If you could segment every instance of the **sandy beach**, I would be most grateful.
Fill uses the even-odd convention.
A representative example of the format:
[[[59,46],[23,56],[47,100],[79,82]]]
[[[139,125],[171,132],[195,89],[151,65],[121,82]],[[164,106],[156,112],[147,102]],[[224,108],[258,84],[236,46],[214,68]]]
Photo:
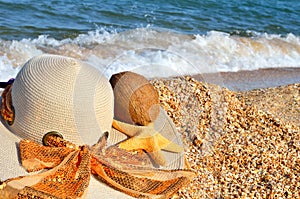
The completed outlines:
[[[210,79],[205,77],[205,82],[201,81],[202,75],[191,77],[190,76],[150,80],[159,94],[161,104],[173,120],[178,130],[182,136],[185,149],[186,158],[190,165],[197,175],[190,184],[180,190],[173,198],[191,199],[210,198],[226,199],[231,198],[300,198],[300,93],[299,68],[284,70],[245,71],[234,73],[210,74]],[[234,89],[225,86],[235,85]]]
[[[184,140],[186,156],[191,168],[197,173],[197,177],[187,186],[178,192],[174,198],[277,198],[300,198],[300,123],[300,94],[299,73],[300,69],[290,70],[255,71],[249,75],[248,71],[237,74],[231,73],[223,74],[222,84],[217,85],[207,81],[201,83],[199,76],[195,78],[187,77],[155,80],[151,81],[160,94],[160,99],[163,106],[175,123]],[[230,90],[221,86],[230,85],[232,81],[236,81],[235,88]],[[256,83],[263,80],[264,84]],[[246,72],[249,76],[243,76]]]

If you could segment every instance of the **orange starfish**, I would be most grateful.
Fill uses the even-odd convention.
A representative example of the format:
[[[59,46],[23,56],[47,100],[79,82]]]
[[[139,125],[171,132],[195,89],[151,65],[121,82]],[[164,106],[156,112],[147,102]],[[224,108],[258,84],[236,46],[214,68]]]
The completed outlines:
[[[165,159],[161,153],[161,149],[172,152],[178,153],[183,151],[183,147],[170,141],[154,129],[154,124],[152,123],[146,126],[138,126],[124,123],[113,119],[113,127],[116,129],[129,136],[130,138],[120,143],[119,146],[121,148],[129,151],[132,150],[137,150],[142,149],[146,151],[151,157],[156,164],[161,165],[165,165],[166,163]]]

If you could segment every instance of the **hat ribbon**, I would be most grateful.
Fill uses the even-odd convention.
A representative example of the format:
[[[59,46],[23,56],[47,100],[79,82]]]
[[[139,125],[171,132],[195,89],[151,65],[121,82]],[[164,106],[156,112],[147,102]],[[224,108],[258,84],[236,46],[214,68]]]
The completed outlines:
[[[5,88],[3,92],[2,91],[2,95],[1,114],[3,119],[7,121],[9,125],[12,125],[14,120],[14,109],[12,105],[12,100],[11,93],[12,85],[14,81],[14,77],[7,82],[0,82],[0,88]]]

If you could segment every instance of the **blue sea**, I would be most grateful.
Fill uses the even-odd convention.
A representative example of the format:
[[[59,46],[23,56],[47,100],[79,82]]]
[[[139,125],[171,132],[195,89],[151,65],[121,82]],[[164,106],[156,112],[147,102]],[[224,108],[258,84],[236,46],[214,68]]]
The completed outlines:
[[[77,58],[90,63],[109,76],[114,73],[125,70],[133,70],[141,73],[149,77],[166,77],[174,75],[180,75],[225,72],[233,72],[245,70],[253,70],[269,68],[300,68],[300,0],[251,0],[237,1],[215,0],[200,1],[194,0],[160,0],[154,1],[146,0],[142,1],[114,0],[107,1],[77,0],[66,0],[62,1],[54,0],[0,0],[0,80],[3,81],[15,76],[25,62],[32,57],[45,53],[59,54]]]

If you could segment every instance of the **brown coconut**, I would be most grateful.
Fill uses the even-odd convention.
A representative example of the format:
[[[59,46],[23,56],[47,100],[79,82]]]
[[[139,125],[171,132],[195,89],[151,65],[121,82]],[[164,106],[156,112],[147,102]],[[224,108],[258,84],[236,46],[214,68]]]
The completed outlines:
[[[121,121],[128,123],[146,126],[157,118],[160,112],[159,97],[157,92],[154,88],[144,76],[131,72],[122,72],[112,76],[110,80],[113,89],[114,95],[114,114],[115,118]]]

